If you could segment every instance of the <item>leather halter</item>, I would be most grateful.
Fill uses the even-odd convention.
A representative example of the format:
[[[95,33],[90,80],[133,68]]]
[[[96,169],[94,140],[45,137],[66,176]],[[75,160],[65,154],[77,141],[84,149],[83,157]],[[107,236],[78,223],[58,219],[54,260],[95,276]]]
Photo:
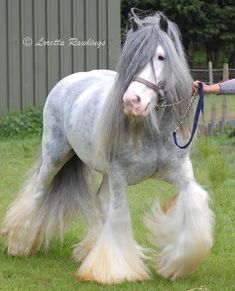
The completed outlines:
[[[136,77],[132,80],[134,81],[138,81],[137,82],[141,83],[150,88],[156,92],[156,94],[159,94],[159,89],[160,89],[158,85],[157,87],[157,85],[150,82],[145,79],[144,79],[140,77]]]

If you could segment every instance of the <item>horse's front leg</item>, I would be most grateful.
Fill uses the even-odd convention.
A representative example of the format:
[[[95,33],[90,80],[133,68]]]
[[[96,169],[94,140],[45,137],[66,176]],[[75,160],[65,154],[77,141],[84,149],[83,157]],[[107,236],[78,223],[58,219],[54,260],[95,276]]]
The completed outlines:
[[[105,194],[101,202],[107,212],[103,218],[104,222],[97,239],[94,245],[82,263],[77,274],[78,280],[91,280],[103,283],[115,283],[125,281],[133,281],[146,279],[149,277],[147,268],[145,266],[142,260],[143,254],[140,247],[138,246],[133,237],[131,225],[131,221],[126,194],[127,190],[127,184],[125,179],[117,165],[111,165],[110,168],[108,180],[103,185],[103,190]],[[107,203],[109,207],[105,207]]]
[[[208,205],[209,200],[208,193],[195,181],[192,166],[190,160],[186,159],[184,163],[176,169],[172,168],[165,177],[167,181],[175,184],[179,190],[179,195],[170,201],[167,206],[162,209],[157,205],[153,206],[152,214],[146,220],[147,225],[152,235],[152,243],[157,247],[159,252],[157,258],[157,270],[162,275],[173,280],[180,277],[184,277],[194,271],[201,262],[208,254],[212,246],[212,233],[214,220],[213,215]]]

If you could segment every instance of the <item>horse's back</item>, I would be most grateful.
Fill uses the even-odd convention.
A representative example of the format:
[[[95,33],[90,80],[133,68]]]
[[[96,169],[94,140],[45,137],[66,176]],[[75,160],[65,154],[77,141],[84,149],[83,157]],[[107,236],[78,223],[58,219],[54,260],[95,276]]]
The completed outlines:
[[[86,110],[91,107],[95,110],[101,104],[103,99],[107,96],[109,91],[114,83],[116,76],[116,72],[108,70],[94,70],[87,72],[79,72],[67,76],[58,82],[51,90],[47,98],[44,109],[44,128],[55,122],[63,128],[68,128],[71,123],[76,123],[76,120],[79,114],[82,115],[86,114]]]
[[[87,72],[80,72],[72,74],[67,76],[61,80],[53,87],[48,96],[46,102],[45,107],[57,107],[65,110],[68,107],[72,106],[73,104],[83,93],[91,88],[98,87],[104,88],[104,84],[108,82],[113,82],[116,76],[116,72],[109,70],[94,70]]]

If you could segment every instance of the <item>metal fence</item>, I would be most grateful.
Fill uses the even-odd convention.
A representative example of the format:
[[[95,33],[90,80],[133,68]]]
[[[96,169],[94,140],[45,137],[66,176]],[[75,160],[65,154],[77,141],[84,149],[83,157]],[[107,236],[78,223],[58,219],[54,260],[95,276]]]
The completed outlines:
[[[0,0],[0,110],[0,114],[12,110],[23,110],[31,106],[43,104],[49,91],[58,80],[69,74],[79,71],[85,71],[93,69],[114,69],[120,52],[120,0],[23,0]]]

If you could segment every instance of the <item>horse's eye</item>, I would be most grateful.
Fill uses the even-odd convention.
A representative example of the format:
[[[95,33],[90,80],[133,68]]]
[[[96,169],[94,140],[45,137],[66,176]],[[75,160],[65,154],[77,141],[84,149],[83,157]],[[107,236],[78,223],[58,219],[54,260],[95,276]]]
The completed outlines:
[[[162,61],[165,60],[165,57],[161,55],[159,55],[158,58],[158,60]]]

